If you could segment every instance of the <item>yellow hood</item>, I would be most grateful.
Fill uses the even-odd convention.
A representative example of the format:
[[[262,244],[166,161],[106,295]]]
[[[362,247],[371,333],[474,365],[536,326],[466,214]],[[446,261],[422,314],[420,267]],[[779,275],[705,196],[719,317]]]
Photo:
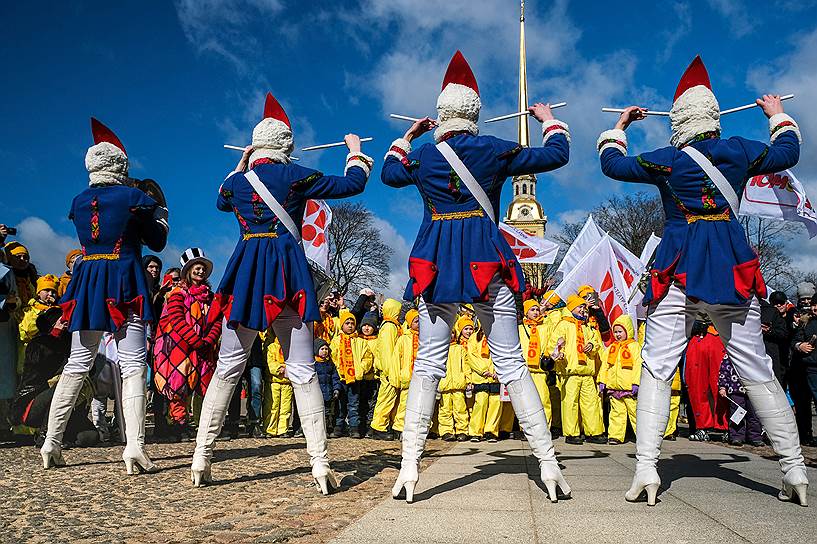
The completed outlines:
[[[635,339],[634,329],[631,317],[625,314],[618,317],[613,323],[613,327],[618,325],[624,328],[627,333],[628,339]]]
[[[399,315],[401,310],[402,304],[397,300],[389,298],[384,301],[382,307],[383,319],[395,322],[395,323],[399,322]]]

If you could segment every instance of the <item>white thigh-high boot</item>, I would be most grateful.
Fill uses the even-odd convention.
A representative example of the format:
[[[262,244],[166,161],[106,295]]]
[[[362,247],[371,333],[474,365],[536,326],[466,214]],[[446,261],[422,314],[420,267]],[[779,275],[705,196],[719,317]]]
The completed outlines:
[[[199,487],[211,481],[211,461],[215,441],[221,430],[227,410],[240,376],[224,379],[216,372],[213,376],[205,394],[202,405],[193,459],[191,467],[191,479],[194,486]]]
[[[436,402],[437,387],[440,380],[420,376],[415,373],[412,377],[407,395],[405,420],[402,435],[402,459],[400,472],[397,480],[392,489],[392,498],[398,498],[401,491],[405,488],[407,504],[413,502],[414,489],[418,480],[419,461],[423,452]]]
[[[56,466],[64,466],[65,462],[62,455],[62,438],[84,380],[86,374],[67,374],[63,373],[55,389],[50,407],[46,437],[41,452],[44,468],[47,469]]]
[[[655,505],[657,492],[661,482],[656,467],[660,453],[660,448],[669,419],[671,388],[671,382],[658,380],[644,367],[641,376],[637,406],[636,457],[636,470],[631,487],[625,494],[625,499],[632,502],[637,501],[645,490],[647,495],[647,503],[650,507]]]
[[[126,446],[122,455],[128,475],[134,475],[141,471],[148,472],[155,472],[159,469],[150,459],[144,449],[145,439],[146,382],[146,369],[143,367],[142,371],[123,379],[122,391],[123,413],[125,424]]]
[[[328,495],[332,489],[339,489],[339,480],[337,476],[331,469],[328,457],[324,400],[320,388],[317,376],[313,376],[311,380],[304,384],[292,384],[298,414],[304,435],[312,469],[312,474],[318,489],[323,495]]]
[[[564,478],[559,467],[542,403],[532,378],[529,372],[525,372],[522,378],[508,383],[507,388],[515,414],[533,452],[540,464],[541,480],[545,484],[550,500],[554,503],[558,501],[557,486],[561,489],[564,496],[569,497],[571,493],[571,489]]]
[[[749,400],[757,416],[765,429],[774,450],[780,457],[780,465],[783,473],[782,488],[779,494],[779,500],[796,501],[802,506],[807,506],[807,496],[808,480],[799,442],[799,437],[795,417],[778,379],[767,382],[759,383],[742,382]]]

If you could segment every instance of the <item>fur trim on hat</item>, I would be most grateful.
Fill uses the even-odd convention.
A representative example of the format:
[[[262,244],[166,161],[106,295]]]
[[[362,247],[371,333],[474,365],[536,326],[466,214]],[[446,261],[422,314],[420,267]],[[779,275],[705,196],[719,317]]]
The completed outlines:
[[[702,85],[697,85],[683,92],[674,103],[670,112],[670,119],[672,131],[670,142],[674,147],[681,147],[699,134],[712,131],[720,131],[720,111],[718,102],[711,90]]]
[[[440,94],[437,101],[437,106],[439,125],[434,134],[435,140],[439,141],[444,134],[454,131],[466,131],[475,135],[479,133],[477,123],[481,107],[480,97],[474,90],[467,86],[450,82]]]
[[[556,119],[543,122],[542,126],[543,136],[543,146],[549,138],[556,134],[564,134],[569,144],[570,142],[570,137],[569,128],[567,124]]]
[[[411,151],[412,147],[410,142],[403,138],[398,138],[392,142],[390,149],[384,156],[384,160],[390,156],[391,156],[402,162]]]
[[[350,168],[356,166],[362,168],[368,180],[373,164],[373,159],[370,157],[360,152],[349,152],[346,158],[346,165],[344,171],[344,176],[347,175]]]
[[[624,130],[618,129],[611,129],[602,132],[597,141],[597,147],[599,155],[600,155],[608,148],[616,149],[626,156],[627,154],[627,138]]]
[[[85,164],[86,168],[89,173],[89,183],[91,186],[95,185],[117,183],[121,184],[127,182],[128,178],[128,159],[124,152],[116,146],[108,142],[102,142],[89,148],[85,157]]]
[[[250,164],[256,160],[263,158],[269,158],[278,162],[290,162],[289,156],[292,152],[294,148],[294,142],[291,129],[283,122],[272,118],[265,118],[253,128],[252,144],[254,149],[249,159]]]
[[[792,117],[784,113],[778,113],[769,118],[770,142],[773,143],[780,134],[789,131],[793,131],[797,137],[799,143],[802,144],[802,139],[799,127]]]

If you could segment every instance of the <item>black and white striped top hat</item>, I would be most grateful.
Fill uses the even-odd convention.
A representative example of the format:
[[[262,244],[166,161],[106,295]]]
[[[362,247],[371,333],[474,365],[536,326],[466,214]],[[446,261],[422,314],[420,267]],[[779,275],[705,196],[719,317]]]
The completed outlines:
[[[205,265],[207,277],[211,275],[213,267],[213,263],[207,258],[205,253],[201,248],[193,247],[185,250],[180,257],[181,272],[181,276],[184,277],[189,269],[193,264],[200,263]]]

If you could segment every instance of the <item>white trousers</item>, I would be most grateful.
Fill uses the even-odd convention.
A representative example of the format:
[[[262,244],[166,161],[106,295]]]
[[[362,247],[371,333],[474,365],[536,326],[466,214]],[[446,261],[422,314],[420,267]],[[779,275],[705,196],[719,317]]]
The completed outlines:
[[[673,283],[664,299],[648,308],[645,336],[645,345],[642,352],[644,366],[657,380],[668,381],[672,379],[688,343],[697,313],[702,311],[707,313],[717,331],[729,357],[738,375],[744,382],[753,383],[769,382],[775,379],[770,358],[766,353],[761,331],[760,306],[756,296],[741,305],[713,305],[701,301],[695,302],[687,298],[683,289]]]
[[[113,333],[117,345],[118,357],[118,362],[123,379],[141,373],[146,366],[147,350],[145,328],[145,324],[138,316],[131,314],[119,330]],[[91,368],[99,351],[100,342],[105,332],[101,331],[76,331],[72,333],[70,355],[62,373],[71,374],[87,374]]]
[[[313,325],[302,321],[300,315],[290,307],[285,307],[272,324],[272,329],[280,342],[285,359],[287,376],[293,384],[307,384],[316,374],[314,364]],[[235,330],[228,328],[226,318],[223,323],[220,349],[216,368],[216,372],[223,380],[234,380],[242,377],[253,344],[259,332],[240,326]]]
[[[499,380],[505,384],[522,378],[528,370],[523,356],[519,338],[515,300],[511,289],[498,278],[494,278],[489,287],[489,298],[487,302],[474,303],[473,306],[482,327],[487,336],[490,354]],[[439,381],[445,376],[452,329],[457,318],[458,303],[445,303],[437,304],[427,303],[421,298],[418,309],[420,322],[418,354],[414,369],[414,374]]]

